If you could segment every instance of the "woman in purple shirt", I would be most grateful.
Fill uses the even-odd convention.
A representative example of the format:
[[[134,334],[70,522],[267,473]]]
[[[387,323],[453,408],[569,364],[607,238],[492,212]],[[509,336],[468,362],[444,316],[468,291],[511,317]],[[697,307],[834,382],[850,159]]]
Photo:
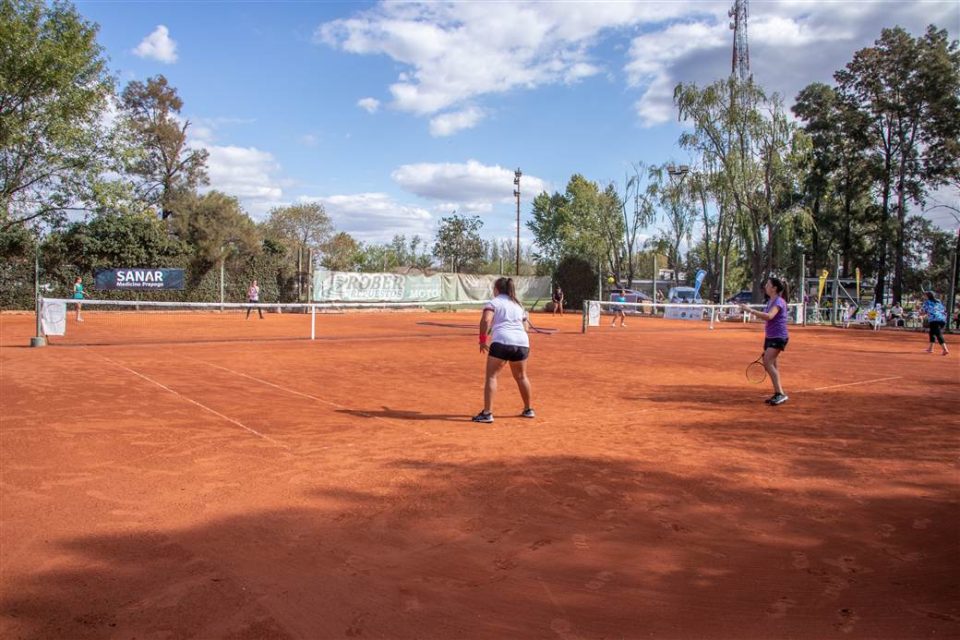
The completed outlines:
[[[774,394],[764,402],[773,405],[780,405],[787,401],[788,397],[784,392],[781,384],[779,371],[777,367],[777,359],[780,353],[785,349],[789,339],[787,325],[788,309],[785,301],[786,287],[782,281],[774,277],[768,277],[762,285],[769,301],[764,311],[755,310],[741,304],[741,309],[765,321],[765,334],[763,364],[772,382]]]

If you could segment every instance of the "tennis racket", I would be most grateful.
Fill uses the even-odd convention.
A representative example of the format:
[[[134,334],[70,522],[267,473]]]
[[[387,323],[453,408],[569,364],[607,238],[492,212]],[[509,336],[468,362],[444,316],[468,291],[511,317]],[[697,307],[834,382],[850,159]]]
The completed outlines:
[[[754,384],[760,384],[766,379],[766,370],[763,364],[763,353],[757,359],[748,365],[747,365],[745,373],[747,381]]]
[[[549,335],[557,331],[557,329],[545,328],[540,328],[535,326],[531,321],[530,316],[536,307],[539,303],[541,299],[538,298],[536,302],[532,305],[528,311],[526,320],[528,325],[530,329],[536,333]]]
[[[530,322],[528,317],[527,323],[531,330],[539,334],[551,335],[556,332],[557,332],[557,328],[543,328],[537,327]]]

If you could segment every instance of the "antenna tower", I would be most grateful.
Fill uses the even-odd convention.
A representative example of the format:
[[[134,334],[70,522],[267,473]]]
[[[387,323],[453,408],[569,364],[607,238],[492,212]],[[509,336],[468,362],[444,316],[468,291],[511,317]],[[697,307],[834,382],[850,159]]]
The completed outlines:
[[[729,28],[734,31],[731,74],[736,75],[741,82],[746,82],[750,76],[749,48],[747,34],[748,0],[734,0],[734,6],[729,10],[728,15],[732,20]]]

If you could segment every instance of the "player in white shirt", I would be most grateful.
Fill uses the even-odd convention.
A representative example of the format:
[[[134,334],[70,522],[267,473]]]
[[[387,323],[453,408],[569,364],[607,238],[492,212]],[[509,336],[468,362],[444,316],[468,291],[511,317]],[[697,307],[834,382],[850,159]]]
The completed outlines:
[[[523,417],[534,418],[535,414],[531,406],[531,388],[526,369],[529,352],[529,338],[527,332],[527,314],[517,299],[513,279],[503,276],[494,282],[494,297],[484,307],[479,328],[479,338],[480,352],[488,354],[485,379],[483,411],[472,418],[473,422],[493,423],[492,405],[498,386],[497,377],[505,364],[509,362],[512,375],[516,381],[524,404]]]

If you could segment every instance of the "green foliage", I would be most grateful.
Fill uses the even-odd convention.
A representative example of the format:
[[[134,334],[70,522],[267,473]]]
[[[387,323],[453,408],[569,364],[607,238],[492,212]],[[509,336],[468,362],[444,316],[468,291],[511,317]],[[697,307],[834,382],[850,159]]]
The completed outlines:
[[[160,209],[164,220],[172,214],[175,200],[186,194],[193,193],[197,187],[208,183],[206,171],[207,150],[187,148],[187,131],[190,125],[189,121],[180,122],[179,116],[183,104],[175,88],[171,87],[164,76],[159,75],[144,82],[131,81],[120,95],[123,120],[139,150],[129,161],[127,172],[138,179],[138,194],[143,201]]]
[[[906,227],[906,259],[904,271],[904,291],[909,292],[920,291],[922,283],[928,281],[932,284],[933,290],[940,293],[946,302],[948,296],[951,279],[950,269],[952,256],[955,249],[956,235],[938,230],[928,219],[918,216],[913,216],[908,219]]]
[[[71,263],[82,273],[93,273],[96,269],[125,267],[138,268],[177,267],[188,250],[188,246],[174,237],[170,236],[164,223],[149,213],[137,214],[97,216],[88,222],[80,222],[70,225],[62,237],[63,244]]]
[[[319,203],[306,203],[271,209],[265,226],[270,235],[281,240],[289,246],[295,254],[298,249],[305,253],[310,249],[319,251],[330,238],[332,234],[333,224],[323,205]]]
[[[589,261],[603,261],[609,271],[618,273],[622,270],[625,253],[623,246],[627,226],[624,215],[624,205],[612,183],[602,191],[597,183],[589,181],[581,175],[576,174],[571,177],[563,194],[556,193],[551,196],[543,192],[534,199],[531,219],[527,226],[532,231],[541,259],[556,265],[563,256],[572,255],[580,256]]]
[[[326,269],[334,271],[353,271],[358,270],[358,265],[362,262],[361,253],[362,246],[351,236],[345,232],[339,232],[332,236],[323,247],[323,257],[320,264]]]
[[[957,43],[948,41],[946,32],[931,26],[923,37],[914,38],[902,28],[884,29],[874,46],[858,50],[844,69],[836,72],[837,94],[845,109],[858,114],[867,124],[861,131],[850,132],[861,136],[863,145],[875,168],[874,183],[880,195],[878,230],[876,300],[884,300],[888,266],[888,246],[893,240],[893,300],[900,301],[903,291],[907,214],[907,203],[921,203],[930,187],[955,182],[960,172],[960,91],[960,54]]]
[[[8,227],[35,218],[52,220],[70,208],[87,207],[94,198],[92,191],[99,182],[110,151],[101,118],[113,89],[101,47],[96,42],[97,27],[81,18],[71,6],[63,2],[45,3],[40,0],[0,0],[0,226]]]
[[[436,235],[436,239],[433,249],[433,255],[441,259],[446,268],[453,272],[470,271],[484,258],[485,248],[479,232],[483,225],[482,220],[477,216],[470,217],[454,214],[447,217],[442,218]]]
[[[596,299],[597,293],[597,283],[598,275],[596,269],[590,262],[579,256],[567,256],[560,259],[554,273],[554,282],[564,290],[565,306],[575,309],[581,308],[584,300]]]
[[[24,309],[33,307],[34,279],[34,257],[36,245],[35,235],[23,224],[5,228],[0,227],[0,299],[0,309]]]
[[[754,291],[758,292],[763,279],[771,272],[783,273],[783,267],[797,251],[798,235],[812,228],[812,217],[801,197],[801,188],[809,157],[805,135],[786,116],[781,98],[775,94],[769,97],[750,80],[744,83],[732,77],[701,89],[695,86],[681,84],[676,87],[674,97],[681,119],[691,121],[694,130],[681,136],[681,146],[699,155],[702,164],[717,167],[715,186],[734,213],[734,230],[749,262]]]

